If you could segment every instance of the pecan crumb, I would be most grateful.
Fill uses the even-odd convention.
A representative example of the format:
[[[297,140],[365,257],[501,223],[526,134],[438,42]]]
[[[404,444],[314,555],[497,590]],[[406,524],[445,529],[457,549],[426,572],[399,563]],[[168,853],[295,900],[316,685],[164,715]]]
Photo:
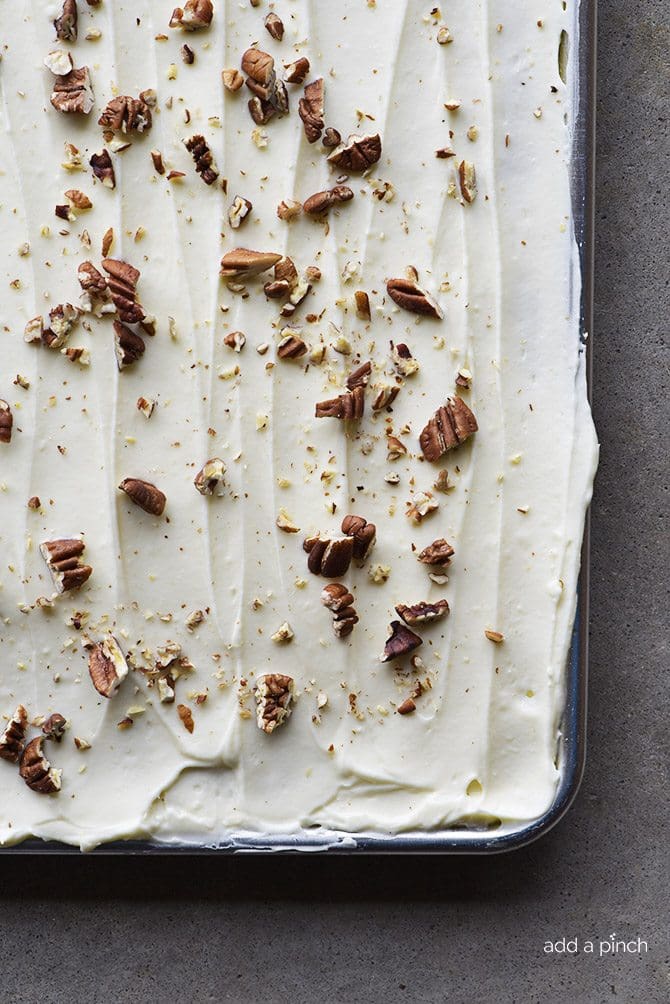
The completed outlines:
[[[257,708],[257,726],[269,735],[286,722],[292,712],[291,703],[295,695],[295,688],[293,678],[289,676],[278,674],[265,674],[258,678],[255,690],[255,697]]]
[[[194,732],[194,722],[192,712],[190,708],[183,704],[177,704],[177,712],[180,720],[187,731],[191,734]]]
[[[153,484],[145,480],[134,478],[125,478],[118,487],[140,508],[151,515],[158,516],[163,515],[167,500],[165,494]]]
[[[252,211],[253,205],[249,200],[238,195],[234,199],[228,210],[228,218],[230,226],[234,229],[239,229],[246,220]]]
[[[26,745],[21,757],[19,771],[20,776],[33,791],[43,794],[52,794],[61,790],[61,771],[53,768],[43,753],[44,736],[37,736]]]
[[[7,401],[0,399],[0,443],[9,444],[12,438],[13,416],[10,404]]]
[[[143,339],[124,324],[115,320],[113,324],[114,332],[115,352],[119,371],[121,371],[139,360],[145,352],[145,344]]]
[[[91,680],[97,692],[105,698],[111,698],[128,674],[128,665],[125,657],[114,635],[108,634],[101,642],[93,643],[88,642],[88,667]]]
[[[264,23],[266,29],[273,39],[280,41],[284,38],[284,25],[280,17],[275,12],[270,12],[266,17]]]
[[[299,84],[303,83],[309,73],[310,67],[309,61],[306,57],[302,57],[294,61],[285,65],[286,73],[285,79],[286,83]]]
[[[487,639],[491,641],[496,644],[501,644],[504,640],[504,635],[500,632],[495,630],[489,629],[485,629],[484,633]]]
[[[45,737],[58,743],[62,740],[67,724],[66,720],[60,713],[54,713],[47,717],[42,726],[42,731]]]
[[[235,68],[230,68],[222,70],[222,78],[225,88],[229,91],[233,93],[239,90],[244,85],[244,78],[240,71]]]
[[[54,89],[50,97],[50,101],[53,107],[61,113],[70,114],[81,114],[88,115],[94,106],[94,96],[88,66],[73,68],[69,73],[57,77],[54,83]]]
[[[77,26],[78,16],[76,0],[64,0],[62,7],[62,13],[54,21],[54,26],[58,40],[66,42],[76,42],[78,37],[78,28]]]
[[[196,166],[196,171],[207,185],[212,185],[217,179],[219,175],[215,165],[213,155],[203,135],[197,134],[184,141],[187,150],[191,153]]]
[[[315,412],[315,418],[335,418],[341,420],[358,420],[363,417],[365,404],[365,388],[360,386],[351,391],[335,398],[316,403]]]
[[[324,83],[323,78],[319,78],[304,87],[304,97],[299,100],[299,115],[303,122],[305,134],[308,142],[314,143],[321,137],[324,127]]]
[[[90,164],[95,177],[107,188],[114,189],[116,184],[114,169],[110,154],[104,147],[101,152],[92,155],[90,159]]]
[[[198,492],[204,496],[215,496],[222,497],[225,493],[225,478],[226,468],[224,462],[219,458],[215,457],[208,460],[203,466],[194,479],[194,484]]]
[[[13,763],[17,763],[24,749],[27,724],[27,713],[25,707],[19,704],[5,729],[0,737],[0,758]]]
[[[390,625],[391,632],[389,637],[386,642],[385,647],[380,659],[384,663],[400,658],[410,653],[423,644],[423,640],[400,621],[392,621]]]
[[[469,204],[473,203],[476,197],[477,191],[476,174],[474,165],[468,161],[464,160],[460,162],[458,169],[459,181],[462,196],[465,202]]]
[[[169,24],[169,28],[179,28],[189,31],[195,31],[209,27],[212,21],[214,10],[212,0],[186,0],[184,8],[176,7],[173,12]]]
[[[347,378],[347,389],[352,390],[358,387],[363,387],[367,386],[372,370],[372,365],[370,361],[366,361],[349,374]]]
[[[404,700],[397,708],[398,714],[402,715],[406,715],[412,713],[416,710],[416,705],[413,699],[411,697]]]
[[[443,537],[435,540],[418,554],[418,561],[431,566],[442,565],[448,565],[455,552],[453,548]]]

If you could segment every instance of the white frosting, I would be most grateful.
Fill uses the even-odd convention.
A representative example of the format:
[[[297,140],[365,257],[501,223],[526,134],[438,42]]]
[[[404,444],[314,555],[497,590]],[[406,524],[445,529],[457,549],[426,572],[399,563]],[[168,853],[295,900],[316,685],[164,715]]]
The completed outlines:
[[[292,0],[277,6],[287,28],[283,43],[273,41],[262,26],[268,8],[218,0],[211,29],[187,35],[167,28],[173,3],[112,2],[81,8],[74,63],[89,66],[97,104],[88,118],[59,114],[48,102],[54,78],[42,63],[54,44],[54,6],[18,3],[0,65],[2,274],[0,395],[14,410],[13,441],[0,445],[0,713],[9,717],[21,701],[32,719],[59,711],[71,724],[61,744],[44,744],[51,763],[64,771],[59,795],[36,795],[20,780],[16,766],[0,761],[0,843],[36,835],[90,847],[104,840],[136,835],[213,844],[234,831],[289,833],[316,826],[350,832],[427,830],[469,819],[529,820],[549,808],[557,786],[556,752],[584,520],[598,455],[578,341],[579,276],[569,188],[571,93],[558,76],[560,30],[572,28],[574,0],[478,0],[444,9],[453,42],[439,46],[430,3]],[[290,85],[291,115],[266,125],[267,148],[254,145],[245,89],[228,94],[220,78],[254,40],[281,64],[305,54],[326,83],[326,124],[348,132],[380,132],[384,155],[368,176],[349,179],[356,198],[331,215],[329,228],[306,218],[282,223],[275,207],[336,184],[322,146],[307,144],[296,108],[303,88]],[[77,265],[88,259],[99,265],[102,235],[114,227],[113,255],[140,268],[139,299],[158,322],[141,361],[118,373],[110,318],[89,317],[67,344],[90,349],[89,368],[22,339],[25,322],[59,303],[78,303]],[[237,246],[290,254],[300,271],[315,263],[324,275],[294,320],[311,346],[348,339],[353,356],[329,351],[322,366],[277,360],[278,308],[252,279],[245,298],[227,289],[217,274],[223,252]],[[361,620],[347,640],[337,639],[319,593],[327,581],[309,574],[301,540],[309,531],[336,531],[348,511],[377,524],[377,542],[368,564],[345,575]],[[136,669],[108,701],[91,686],[82,632],[67,624],[74,610],[88,613],[85,631],[96,641],[110,629],[135,658],[175,640],[196,668],[176,682],[176,703],[164,703]],[[148,87],[159,94],[152,131],[114,155],[116,190],[62,168],[64,142],[76,144],[85,162],[105,145],[96,119],[114,93],[136,95]],[[314,419],[314,403],[342,392],[345,375],[360,361],[373,360],[373,383],[393,380],[389,340],[408,343],[421,370],[406,380],[390,414],[367,415],[347,439],[342,422]],[[421,655],[432,684],[409,716],[395,713],[418,679],[379,661],[395,606],[447,597],[451,616],[422,630]],[[436,466],[421,459],[417,436],[432,413],[452,392],[459,367],[472,372],[472,390],[461,392],[480,422],[475,438]],[[93,574],[80,591],[60,595],[49,610],[34,602],[55,592],[38,544],[83,534]],[[292,675],[298,692],[291,718],[270,736],[256,728],[252,690],[256,676],[271,671]],[[396,309],[384,284],[412,264],[446,313],[441,323]],[[168,495],[165,517],[147,516],[116,488],[128,476],[147,478]],[[206,136],[229,190],[203,184],[182,141],[199,132]],[[436,586],[413,554],[440,536],[455,547],[447,585]],[[429,490],[443,467],[455,486],[418,527],[404,513],[413,491]],[[198,469],[214,455],[224,459],[228,489],[223,497],[202,498],[192,484]],[[472,206],[447,195],[459,159],[475,163],[479,192]],[[88,193],[94,208],[69,224],[53,215],[71,187]],[[227,209],[237,194],[253,202],[252,215],[237,232],[228,226]],[[407,459],[386,460],[385,430],[390,427],[410,448]],[[153,170],[151,149],[187,176],[173,184]],[[356,288],[370,293],[372,322],[359,321],[352,303]],[[274,523],[283,507],[302,531],[286,535]],[[222,343],[236,329],[248,337],[239,355]],[[386,583],[372,583],[368,568],[379,563],[391,569]],[[149,421],[135,407],[139,396],[158,400]],[[285,621],[295,634],[285,645],[270,638]],[[193,711],[192,735],[177,715],[180,702]],[[192,632],[184,624],[194,609],[209,613]],[[193,66],[179,57],[185,40],[196,53]],[[386,181],[394,187],[391,202],[374,197]],[[450,145],[457,158],[437,159],[435,149]],[[485,628],[503,632],[502,645],[486,639]],[[443,107],[451,97],[462,100],[457,113]]]

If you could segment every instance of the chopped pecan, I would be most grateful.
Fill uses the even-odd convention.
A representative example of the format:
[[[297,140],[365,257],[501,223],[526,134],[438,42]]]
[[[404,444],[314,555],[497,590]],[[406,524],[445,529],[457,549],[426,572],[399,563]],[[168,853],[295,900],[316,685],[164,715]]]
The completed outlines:
[[[246,337],[244,333],[240,331],[234,331],[229,333],[224,337],[223,341],[226,346],[232,349],[236,352],[241,352],[246,343]]]
[[[262,85],[267,85],[272,81],[274,74],[274,60],[271,55],[257,48],[250,48],[243,53],[241,64],[242,71],[254,81]]]
[[[418,560],[422,563],[432,566],[441,565],[447,565],[455,552],[453,548],[443,537],[435,540],[418,554]]]
[[[337,583],[331,583],[324,588],[321,595],[322,604],[333,612],[333,629],[336,636],[341,638],[348,637],[352,632],[355,625],[359,619],[353,606],[354,598],[345,585]]]
[[[222,497],[225,493],[225,482],[224,478],[226,471],[225,463],[219,458],[215,457],[208,460],[203,466],[194,479],[194,484],[198,492],[204,496],[217,496]]]
[[[177,704],[177,710],[178,716],[187,731],[192,734],[195,726],[191,709],[187,705],[181,704]]]
[[[391,633],[385,645],[384,652],[380,658],[383,663],[387,662],[403,657],[418,648],[424,641],[400,621],[392,621],[390,625]]]
[[[410,377],[417,373],[419,369],[419,365],[406,344],[402,343],[392,345],[392,355],[395,367],[402,377]]]
[[[151,515],[159,516],[163,514],[167,500],[165,494],[153,484],[144,480],[135,478],[125,478],[118,487],[139,507]]]
[[[118,321],[114,321],[114,332],[115,352],[119,371],[135,363],[141,358],[145,351],[145,343],[141,336],[135,333],[125,325]]]
[[[266,29],[273,39],[280,41],[284,38],[284,25],[280,17],[275,12],[270,12],[266,17],[264,23]]]
[[[239,229],[243,223],[247,220],[253,208],[252,204],[249,200],[238,195],[234,199],[228,211],[228,218],[230,226],[234,229]]]
[[[89,643],[88,662],[89,673],[93,684],[97,692],[105,698],[111,698],[128,674],[128,665],[125,657],[117,641],[113,635],[107,634],[101,642]]]
[[[459,446],[472,436],[478,430],[478,425],[474,415],[465,402],[459,397],[451,397],[433,416],[420,434],[420,443],[423,454],[428,461],[436,461],[445,453]]]
[[[395,461],[400,459],[408,453],[406,446],[396,437],[390,434],[387,438],[387,460],[391,461]]]
[[[372,370],[372,365],[370,361],[366,361],[349,374],[347,381],[347,389],[352,390],[358,387],[363,387],[367,386]]]
[[[7,401],[0,399],[0,443],[6,444],[11,443],[13,423],[13,416],[11,408]]]
[[[72,58],[69,52],[61,49],[57,49],[48,53],[43,62],[46,68],[50,70],[55,76],[64,76],[71,72],[74,66]]]
[[[222,78],[224,85],[229,92],[236,92],[244,85],[244,76],[235,68],[229,68],[222,71]]]
[[[372,404],[372,410],[376,413],[390,407],[400,392],[400,387],[396,384],[382,384],[375,387],[376,392]]]
[[[300,337],[295,334],[287,334],[280,342],[277,349],[277,354],[280,359],[291,360],[300,358],[307,353],[308,347],[304,341]]]
[[[339,146],[342,142],[341,135],[337,129],[328,126],[325,130],[322,142],[323,142],[324,147],[331,149]]]
[[[400,307],[410,312],[431,317],[435,319],[442,319],[444,315],[440,307],[435,301],[415,280],[407,278],[388,279],[387,286],[387,291],[392,300]]]
[[[236,248],[225,254],[222,259],[220,273],[223,279],[245,279],[253,277],[274,267],[282,258],[281,254],[265,252],[259,252],[243,248]]]
[[[327,578],[338,578],[345,574],[348,570],[353,556],[354,542],[352,537],[332,538],[317,536],[306,538],[303,544],[303,548],[308,554],[308,569],[315,575],[321,575]]]
[[[80,212],[86,211],[92,208],[93,204],[87,195],[78,189],[70,189],[65,192],[65,197],[68,201],[71,210],[77,210]]]
[[[332,189],[315,193],[306,200],[303,205],[303,211],[309,215],[321,216],[327,213],[333,206],[350,201],[354,198],[354,193],[349,187],[342,185],[338,185]]]
[[[412,713],[416,710],[416,705],[413,699],[411,697],[404,700],[397,708],[398,714],[402,715],[406,715]]]
[[[495,644],[501,644],[504,640],[504,635],[500,632],[496,630],[490,629],[485,629],[484,633],[487,639],[491,641]]]
[[[61,771],[53,768],[43,753],[44,736],[37,736],[26,745],[21,758],[19,769],[20,776],[33,791],[44,794],[51,794],[61,790]]]
[[[81,563],[80,559],[85,549],[84,541],[76,537],[69,539],[60,539],[44,542],[40,546],[40,551],[51,573],[55,586],[59,593],[80,588],[88,579],[92,573],[92,566]]]
[[[162,155],[160,151],[156,150],[152,150],[151,155],[152,161],[154,168],[159,175],[165,175],[165,167]]]
[[[355,299],[357,316],[362,320],[367,321],[371,321],[371,313],[370,302],[368,293],[362,290],[357,290],[354,295]]]
[[[344,517],[341,525],[341,529],[344,534],[353,538],[354,543],[353,550],[353,555],[358,561],[363,562],[367,559],[376,540],[376,526],[366,521],[362,516],[354,515],[348,515]]]
[[[346,143],[341,144],[332,151],[328,157],[329,162],[347,173],[354,172],[363,172],[380,160],[382,152],[382,145],[379,133],[361,136],[350,135]]]
[[[360,386],[351,391],[332,399],[316,403],[315,418],[336,418],[340,420],[359,420],[364,415],[365,399],[365,388]]]
[[[106,188],[115,189],[115,173],[111,157],[107,149],[103,148],[102,152],[91,155],[90,162],[95,177],[99,179]]]
[[[309,73],[310,67],[309,61],[305,56],[298,59],[288,64],[284,64],[286,71],[285,82],[293,84],[299,84],[303,83]]]
[[[302,204],[296,200],[286,199],[281,201],[277,208],[277,215],[280,220],[287,221],[301,214],[302,210]]]
[[[61,41],[68,42],[76,42],[78,35],[77,22],[78,16],[76,0],[64,0],[62,7],[62,13],[54,21],[54,26],[57,38]]]
[[[141,273],[127,262],[109,258],[102,260],[102,266],[109,277],[107,281],[110,294],[121,321],[127,324],[139,323],[145,319],[145,311],[137,300],[136,293],[136,287]]]
[[[60,742],[64,734],[67,724],[66,718],[58,713],[53,713],[45,720],[42,726],[43,736],[56,742]]]
[[[195,61],[195,54],[193,50],[189,45],[185,43],[181,47],[180,52],[184,63],[188,65],[192,65]]]
[[[0,758],[13,763],[17,763],[24,749],[27,724],[27,713],[24,705],[18,705],[11,719],[0,737]]]
[[[256,125],[265,125],[274,117],[276,110],[271,103],[257,96],[253,96],[248,103],[248,108],[252,119]]]
[[[287,675],[277,674],[265,674],[258,678],[255,690],[255,697],[257,708],[257,726],[269,735],[289,718],[292,710],[291,703],[295,694],[295,688],[293,679]]]
[[[191,153],[195,163],[197,172],[207,185],[212,185],[218,177],[218,172],[215,165],[212,153],[204,137],[200,134],[196,134],[189,139],[184,141],[187,150]]]
[[[306,138],[311,143],[318,141],[322,134],[324,127],[324,83],[323,78],[318,78],[305,86],[304,97],[299,100],[299,115],[303,122]]]
[[[58,305],[50,310],[49,317],[49,327],[42,331],[42,343],[52,349],[60,349],[65,344],[78,320],[80,315],[79,309],[68,303]]]
[[[54,83],[54,88],[50,98],[51,105],[62,113],[89,114],[94,104],[94,96],[88,66],[73,68],[69,73],[57,77]]]
[[[460,162],[458,169],[459,181],[462,196],[465,202],[469,204],[473,203],[476,197],[477,192],[476,173],[474,165],[468,161],[464,160]]]
[[[441,599],[434,603],[426,602],[422,602],[410,606],[402,604],[398,604],[395,608],[397,613],[406,624],[410,626],[414,626],[435,621],[444,617],[449,613],[449,605],[446,599]]]
[[[141,97],[137,98],[120,95],[110,100],[97,122],[105,129],[114,132],[120,131],[125,134],[135,132],[140,134],[149,131],[152,126],[152,114],[149,105]]]
[[[179,28],[190,31],[200,30],[209,27],[212,21],[214,10],[212,0],[186,0],[184,8],[178,7],[174,9],[169,24],[170,28]]]

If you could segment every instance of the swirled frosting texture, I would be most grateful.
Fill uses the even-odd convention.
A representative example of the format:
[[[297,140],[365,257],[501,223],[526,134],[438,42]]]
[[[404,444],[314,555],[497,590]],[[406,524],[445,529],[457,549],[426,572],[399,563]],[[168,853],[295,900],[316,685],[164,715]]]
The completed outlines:
[[[190,35],[168,29],[172,3],[113,2],[79,11],[79,41],[68,47],[77,66],[89,66],[96,102],[90,116],[62,115],[49,105],[53,76],[41,63],[54,44],[51,9],[18,2],[0,68],[3,265],[1,290],[0,395],[13,407],[12,443],[0,445],[0,713],[9,716],[23,702],[33,721],[57,711],[71,723],[61,743],[45,744],[51,763],[63,770],[61,793],[47,797],[28,790],[11,764],[1,762],[0,842],[10,843],[34,834],[87,847],[136,835],[213,844],[238,831],[290,833],[317,827],[354,833],[435,829],[466,819],[528,820],[548,809],[557,785],[556,755],[584,519],[597,457],[578,336],[579,271],[570,202],[571,88],[560,79],[557,55],[561,30],[571,30],[574,2],[478,0],[448,10],[449,44],[436,43],[441,22],[417,2],[288,0],[277,7],[287,31],[277,43],[263,29],[264,7],[218,0],[210,29]],[[220,77],[255,40],[281,63],[305,55],[326,85],[326,124],[348,132],[380,132],[384,154],[368,175],[348,179],[355,197],[322,224],[303,217],[286,224],[275,213],[281,199],[304,199],[336,183],[322,146],[307,144],[296,108],[303,88],[290,86],[291,113],[253,133],[245,91],[227,93]],[[110,319],[87,317],[68,343],[91,351],[88,368],[23,340],[24,323],[60,303],[78,303],[77,266],[84,260],[100,261],[102,236],[114,229],[113,254],[141,270],[137,294],[158,325],[141,360],[119,373]],[[290,255],[299,270],[317,264],[323,277],[294,317],[308,346],[328,345],[323,364],[277,360],[278,308],[252,280],[245,296],[229,290],[217,275],[220,258],[235,245]],[[319,596],[325,581],[307,572],[302,536],[335,530],[350,511],[377,525],[377,543],[367,565],[346,574],[360,620],[348,639],[337,639]],[[165,703],[136,667],[109,701],[95,693],[87,669],[83,633],[95,640],[111,630],[139,668],[170,639],[194,667],[176,682],[176,703]],[[345,376],[359,361],[373,361],[373,383],[394,381],[389,341],[407,343],[421,369],[405,380],[391,412],[367,413],[353,431],[334,419],[314,420],[314,402],[342,393]],[[116,189],[94,182],[87,160],[105,145],[97,119],[111,96],[156,90],[153,130],[113,156]],[[460,392],[478,417],[479,431],[468,444],[434,465],[422,461],[417,437],[464,367],[472,374],[471,389]],[[422,671],[379,663],[394,605],[448,598],[451,616],[423,630]],[[82,535],[93,574],[79,592],[64,593],[46,608],[35,601],[54,592],[39,543]],[[292,676],[298,692],[292,717],[271,736],[256,729],[251,692],[260,673]],[[444,321],[420,318],[394,307],[384,285],[411,265],[442,306]],[[162,488],[168,500],[164,518],[144,514],[116,489],[125,477],[145,478]],[[415,554],[439,536],[456,548],[446,584],[434,584]],[[183,140],[203,133],[227,188],[202,184]],[[202,498],[192,484],[205,459],[221,457],[227,468],[224,497]],[[70,223],[53,215],[72,187],[88,193],[94,207]],[[471,206],[460,199],[455,165],[464,158],[476,167],[478,194]],[[406,502],[430,490],[440,507],[417,526],[406,517]],[[237,194],[254,203],[242,230],[231,230],[226,211]],[[431,682],[410,716],[395,712],[420,678]],[[62,168],[64,143],[78,147],[86,170],[72,175]],[[152,149],[185,178],[175,184],[153,170]],[[360,288],[371,296],[371,322],[358,318],[352,296]],[[408,456],[387,461],[386,432],[406,443]],[[283,507],[302,533],[286,534],[274,522]],[[231,330],[247,334],[239,355],[222,341]],[[443,467],[454,487],[445,495],[431,488]],[[139,396],[158,401],[149,421],[135,406]],[[279,645],[270,638],[287,621],[294,640]],[[191,709],[194,731],[185,729],[176,704]],[[179,55],[185,40],[196,55],[190,66]],[[188,631],[187,617],[205,611],[204,622]],[[369,577],[374,565],[385,566],[383,583]],[[351,345],[351,356],[334,351],[339,338]],[[449,146],[457,157],[440,160],[434,151]],[[81,630],[70,623],[75,612],[87,615]],[[501,645],[484,636],[487,629],[503,633]]]

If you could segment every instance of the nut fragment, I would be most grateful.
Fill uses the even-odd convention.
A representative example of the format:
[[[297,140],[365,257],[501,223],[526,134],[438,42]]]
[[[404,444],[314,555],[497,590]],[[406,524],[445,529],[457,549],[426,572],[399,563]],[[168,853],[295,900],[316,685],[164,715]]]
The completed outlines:
[[[292,641],[294,637],[294,633],[289,623],[284,621],[277,630],[271,636],[271,640],[276,644],[286,644]]]
[[[66,720],[60,713],[54,713],[47,717],[42,726],[43,735],[47,738],[59,743],[63,737],[67,724]]]
[[[107,634],[101,642],[89,643],[88,662],[89,673],[93,684],[97,692],[105,698],[111,698],[128,674],[128,665],[125,657],[117,641],[113,635]]]
[[[350,135],[346,143],[341,144],[328,155],[328,162],[346,172],[363,172],[380,160],[382,152],[382,145],[379,133],[361,136]]]
[[[444,617],[449,613],[449,604],[444,598],[433,603],[427,602],[422,602],[410,606],[402,604],[398,604],[395,608],[397,613],[406,624],[410,626],[414,626],[435,621]]]
[[[192,734],[195,726],[191,709],[187,705],[181,704],[177,704],[177,712],[180,720],[188,732]]]
[[[323,78],[318,78],[305,86],[304,97],[299,100],[299,115],[303,122],[306,138],[311,143],[315,143],[320,138],[324,128],[324,83]]]
[[[119,316],[120,320],[128,324],[140,323],[145,317],[144,308],[137,302],[136,291],[136,286],[141,273],[127,262],[109,258],[105,258],[102,262],[102,266],[109,277],[107,281],[109,291]]]
[[[353,557],[363,563],[368,557],[376,541],[376,526],[359,515],[346,515],[343,520],[341,526],[342,533],[353,538]]]
[[[273,78],[274,72],[274,60],[271,55],[257,48],[250,48],[244,52],[241,62],[241,67],[243,72],[254,81],[262,85],[268,85]]]
[[[286,721],[292,712],[291,703],[295,694],[294,680],[289,676],[278,674],[265,674],[258,678],[255,690],[255,697],[257,708],[256,718],[258,727],[269,735]]]
[[[391,633],[385,644],[384,651],[380,658],[381,662],[385,663],[402,657],[413,651],[423,643],[422,639],[400,621],[392,621],[390,625]]]
[[[109,152],[104,148],[99,154],[93,154],[90,159],[90,164],[95,177],[99,179],[106,188],[115,189],[115,174],[113,164]]]
[[[222,497],[225,493],[225,482],[224,478],[226,471],[225,463],[219,458],[215,457],[208,460],[203,466],[194,479],[194,484],[198,492],[204,496],[215,496]]]
[[[277,215],[280,220],[287,221],[301,214],[302,210],[302,204],[295,200],[287,199],[281,201],[277,208]]]
[[[412,713],[416,710],[416,705],[413,699],[411,697],[404,700],[397,708],[398,714],[402,715],[406,715]]]
[[[309,215],[321,216],[327,213],[333,206],[350,201],[354,198],[354,193],[349,187],[342,185],[338,185],[332,189],[318,192],[309,197],[303,204],[303,211]]]
[[[234,199],[228,211],[228,218],[230,226],[234,229],[239,229],[242,224],[246,221],[253,208],[252,204],[249,200],[238,195]]]
[[[57,305],[49,311],[49,327],[42,331],[42,343],[52,349],[60,349],[67,341],[80,316],[80,310],[72,305],[67,303]]]
[[[468,161],[464,160],[459,163],[458,171],[460,188],[463,199],[469,204],[473,203],[476,197],[477,192],[476,173],[474,165]]]
[[[489,629],[485,629],[484,633],[487,639],[491,641],[496,644],[501,644],[504,640],[504,635],[500,632],[496,630]]]
[[[358,387],[363,387],[367,386],[372,370],[372,366],[370,361],[366,361],[349,374],[347,381],[347,389],[352,390]]]
[[[212,21],[214,12],[212,0],[186,0],[184,8],[178,7],[174,9],[168,27],[192,31],[208,28]]]
[[[438,409],[422,431],[419,438],[422,451],[428,461],[436,461],[449,450],[456,448],[472,436],[478,429],[478,425],[474,415],[465,402],[459,397],[453,397],[448,399],[445,405]]]
[[[61,790],[61,771],[53,768],[43,753],[44,736],[37,736],[26,745],[21,758],[19,769],[20,776],[33,791],[43,794],[51,794]]]
[[[222,71],[222,80],[227,90],[233,93],[239,90],[244,85],[244,78],[240,71],[235,68],[229,68]]]
[[[344,575],[348,570],[353,556],[354,542],[352,537],[332,538],[317,536],[304,539],[303,548],[308,554],[308,569],[315,575],[321,575],[328,578],[338,578]]]
[[[364,415],[365,401],[365,388],[358,385],[354,390],[334,398],[317,403],[315,409],[315,418],[335,418],[341,420],[359,420]]]
[[[285,79],[286,83],[299,84],[303,83],[309,73],[310,67],[309,60],[305,57],[301,57],[295,61],[285,65],[286,73]]]
[[[118,321],[113,321],[114,332],[115,352],[119,371],[121,371],[139,360],[145,352],[145,344],[143,339],[125,325]]]
[[[59,593],[79,588],[86,582],[92,573],[91,566],[81,563],[80,559],[85,549],[84,541],[76,537],[69,539],[60,539],[44,542],[40,546],[40,551],[50,571],[56,588]]]
[[[272,38],[278,41],[282,40],[284,36],[284,25],[280,17],[275,12],[270,12],[266,17],[264,22],[265,27]]]
[[[418,554],[418,560],[422,563],[432,566],[441,565],[447,565],[455,552],[453,548],[443,537],[435,540]]]
[[[331,583],[324,588],[321,594],[321,600],[324,605],[333,612],[333,629],[336,636],[341,638],[348,637],[352,632],[355,625],[359,619],[353,606],[354,598],[346,586],[340,583]]]
[[[282,258],[281,254],[265,252],[259,252],[243,248],[236,248],[226,253],[222,258],[220,272],[222,279],[245,279],[253,277],[274,267]]]
[[[119,95],[110,100],[97,122],[105,129],[114,132],[121,132],[125,134],[134,132],[141,134],[150,130],[152,126],[152,114],[149,105],[141,96],[137,99],[130,96]]]
[[[300,358],[307,353],[308,347],[304,341],[300,337],[295,334],[287,334],[280,342],[277,349],[277,354],[280,359],[287,360],[291,360]]]
[[[27,713],[24,705],[18,705],[11,719],[0,737],[0,758],[13,763],[18,762],[25,745],[25,737],[27,725]]]
[[[6,444],[11,443],[13,423],[13,416],[11,408],[7,401],[0,399],[0,443]]]
[[[152,483],[137,478],[125,478],[118,487],[140,508],[152,515],[159,516],[163,514],[167,500],[165,494]]]
[[[61,49],[57,49],[48,53],[43,61],[46,68],[50,70],[55,76],[64,76],[71,72],[74,66],[72,58],[69,52]]]
[[[54,83],[54,89],[50,97],[51,105],[62,113],[89,114],[94,105],[94,96],[88,66],[73,68],[69,73],[57,77]]]
[[[77,22],[78,18],[76,0],[64,0],[61,15],[54,20],[54,26],[57,38],[61,41],[68,42],[76,42],[78,35]]]
[[[371,321],[371,313],[370,302],[368,293],[362,290],[357,290],[354,295],[357,315],[361,320],[367,321]]]
[[[400,307],[410,312],[438,319],[442,319],[444,315],[441,309],[434,299],[414,279],[406,278],[395,278],[387,281],[387,291],[392,300]]]
[[[184,142],[187,150],[191,153],[196,165],[196,171],[207,185],[211,185],[215,182],[219,175],[215,165],[213,156],[204,136],[197,134]]]

